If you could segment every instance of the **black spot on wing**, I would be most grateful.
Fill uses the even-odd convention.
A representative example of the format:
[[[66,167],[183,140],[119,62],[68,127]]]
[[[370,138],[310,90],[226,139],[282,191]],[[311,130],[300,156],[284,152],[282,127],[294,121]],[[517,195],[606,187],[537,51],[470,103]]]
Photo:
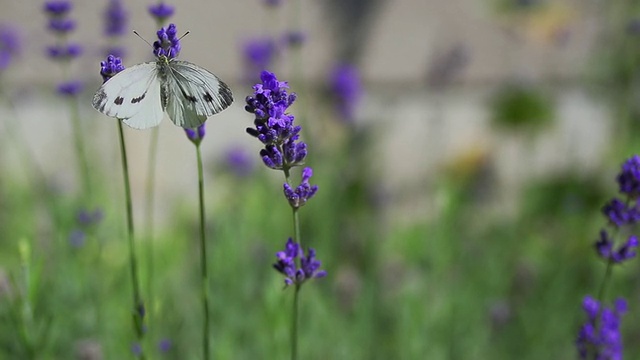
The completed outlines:
[[[114,104],[118,105],[122,105],[123,104],[124,98],[123,98],[119,96],[114,100]]]
[[[193,103],[195,103],[197,102],[197,98],[195,96],[191,95],[188,94],[182,86],[180,86],[180,88],[181,92],[184,97],[184,98]]]
[[[144,99],[146,95],[146,92],[141,95],[141,96],[134,98],[131,100],[131,104],[134,104],[138,103]]]
[[[213,102],[213,98],[212,96],[209,92],[205,92],[204,96],[204,100],[207,102]]]

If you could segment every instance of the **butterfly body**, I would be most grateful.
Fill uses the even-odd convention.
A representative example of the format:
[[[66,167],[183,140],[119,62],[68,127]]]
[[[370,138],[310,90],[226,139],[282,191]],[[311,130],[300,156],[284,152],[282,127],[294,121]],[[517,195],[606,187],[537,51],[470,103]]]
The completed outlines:
[[[132,66],[118,73],[103,84],[95,94],[92,103],[94,108],[108,116],[119,118],[126,124],[135,129],[144,129],[159,125],[166,112],[174,124],[186,128],[195,128],[203,124],[208,117],[225,109],[234,101],[230,88],[214,74],[199,66],[188,62],[173,59],[160,55],[155,62],[148,62]]]

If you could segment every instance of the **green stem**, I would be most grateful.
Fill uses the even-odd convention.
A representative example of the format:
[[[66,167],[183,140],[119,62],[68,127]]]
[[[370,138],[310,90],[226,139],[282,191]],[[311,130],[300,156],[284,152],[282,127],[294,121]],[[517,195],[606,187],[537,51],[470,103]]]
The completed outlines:
[[[296,284],[295,287],[292,312],[291,341],[291,359],[296,360],[298,356],[298,333],[299,311],[299,296],[300,284]],[[292,208],[294,235],[294,241],[298,243],[302,248],[299,220],[298,209],[293,207]],[[290,168],[284,166],[283,170],[285,177],[286,184],[290,184]],[[297,268],[300,264],[297,258]]]
[[[155,203],[155,176],[157,160],[157,147],[160,127],[154,127],[151,132],[151,138],[149,148],[149,159],[147,171],[146,198],[146,207],[145,211],[146,217],[145,226],[147,237],[147,268],[148,272],[147,283],[147,299],[150,309],[154,309],[154,293],[153,282],[155,269],[154,258],[154,235],[153,231]],[[152,321],[153,311],[149,314],[148,320]]]
[[[91,200],[93,196],[92,192],[89,169],[86,151],[84,144],[82,127],[80,120],[78,99],[74,97],[70,97],[69,102],[70,100],[72,126],[72,130],[74,139],[75,152],[77,157],[78,172],[82,186],[83,192],[83,200]]]
[[[129,250],[130,266],[130,270],[133,289],[133,315],[134,329],[136,333],[137,339],[141,348],[140,359],[145,359],[144,350],[142,342],[144,338],[143,320],[143,302],[140,295],[137,264],[137,259],[135,251],[134,234],[134,226],[132,210],[132,202],[128,166],[125,141],[123,130],[122,121],[118,120],[118,125],[123,173],[126,201],[127,225],[127,233]]]
[[[296,283],[295,288],[292,313],[291,338],[291,360],[297,360],[298,348],[298,324],[299,302],[299,295],[300,285]]]
[[[200,209],[200,236],[201,258],[202,297],[203,315],[203,352],[205,360],[209,360],[209,331],[210,327],[209,322],[209,297],[208,286],[207,255],[206,247],[205,224],[204,188],[202,158],[199,143],[196,147],[198,172],[199,197]]]
[[[606,285],[607,284],[612,272],[613,263],[610,259],[608,262],[607,260],[607,266],[606,268],[605,275],[599,289],[598,294],[598,298],[597,296],[598,301],[602,302],[604,298],[605,291]]]

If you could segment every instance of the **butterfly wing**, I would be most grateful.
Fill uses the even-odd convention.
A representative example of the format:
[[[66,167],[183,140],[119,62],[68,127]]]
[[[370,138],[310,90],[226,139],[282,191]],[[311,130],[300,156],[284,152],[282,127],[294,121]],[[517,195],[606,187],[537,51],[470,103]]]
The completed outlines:
[[[158,75],[156,62],[147,62],[130,67],[117,74],[102,85],[95,94],[92,103],[94,108],[108,116],[120,119],[129,126],[136,129],[144,129],[159,125],[164,115],[160,94],[161,90],[161,83]]]
[[[167,74],[167,89],[169,93],[167,97],[167,111],[171,120],[177,125],[186,128],[195,128],[204,123],[208,117],[221,111],[228,107],[233,101],[232,93],[228,86],[215,75],[203,68],[188,62],[175,60],[170,62]]]

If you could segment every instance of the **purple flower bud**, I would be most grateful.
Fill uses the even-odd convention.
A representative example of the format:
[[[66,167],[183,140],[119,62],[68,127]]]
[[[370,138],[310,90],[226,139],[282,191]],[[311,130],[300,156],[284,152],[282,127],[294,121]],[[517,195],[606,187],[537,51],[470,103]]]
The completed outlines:
[[[50,18],[48,25],[48,29],[54,33],[58,34],[63,35],[67,34],[75,29],[76,25],[75,21],[71,19],[61,18]]]
[[[105,35],[110,37],[119,36],[123,35],[126,31],[128,16],[123,4],[121,0],[110,0],[108,5],[104,13],[105,22],[105,26],[104,31]]]
[[[343,64],[335,66],[329,77],[329,86],[336,104],[336,108],[342,119],[349,122],[354,120],[355,111],[362,96],[362,86],[359,72],[357,68],[350,65]]]
[[[170,351],[172,347],[172,343],[170,339],[164,338],[158,343],[158,349],[159,349],[161,353],[166,353]]]
[[[77,80],[72,80],[70,81],[64,82],[58,85],[57,88],[57,92],[62,95],[67,96],[75,96],[79,94],[83,89],[84,85],[81,81]]]
[[[253,172],[255,167],[254,163],[250,157],[245,149],[240,147],[233,147],[226,152],[225,161],[226,165],[236,177],[243,178],[249,176]]]
[[[582,359],[592,358],[603,359],[621,359],[623,347],[622,344],[622,337],[620,333],[620,325],[621,315],[627,311],[626,301],[621,298],[616,300],[613,309],[603,306],[591,296],[586,296],[583,301],[583,308],[587,316],[587,320],[581,327],[577,335],[576,345],[579,356]]]
[[[162,24],[168,19],[173,16],[175,8],[172,6],[168,5],[163,2],[161,2],[156,5],[152,5],[148,7],[149,14],[156,19],[158,23]]]
[[[634,155],[626,161],[621,167],[621,171],[617,177],[620,192],[628,195],[629,197],[634,199],[637,198],[640,193],[640,156]]]
[[[288,183],[284,183],[283,188],[285,197],[286,197],[292,208],[297,209],[305,205],[307,201],[315,195],[319,187],[316,185],[311,186],[309,182],[310,179],[313,174],[313,172],[311,168],[308,167],[303,170],[302,175],[302,179],[301,183],[297,188],[293,189]]]
[[[82,54],[82,46],[78,44],[74,43],[67,44],[50,46],[47,49],[48,56],[54,60],[62,61],[72,59],[78,57]]]
[[[72,8],[72,4],[68,1],[60,0],[62,1],[49,1],[45,2],[44,7],[44,11],[50,16],[54,16],[59,17],[64,15],[69,12]]]
[[[327,275],[326,271],[320,270],[321,262],[315,258],[316,253],[314,249],[310,248],[305,256],[301,246],[290,238],[285,245],[285,250],[276,253],[277,262],[273,264],[274,269],[285,275],[285,286],[289,286],[295,284],[299,286],[309,279],[316,278],[321,278]],[[297,257],[301,263],[298,269],[296,262]]]
[[[105,82],[109,79],[114,76],[121,71],[126,68],[123,66],[121,58],[117,57],[113,55],[109,55],[106,60],[101,62],[101,69],[100,73],[103,78],[103,82]]]
[[[156,57],[164,56],[170,59],[176,58],[179,54],[181,47],[179,39],[177,36],[177,29],[175,24],[171,24],[166,28],[162,28],[157,31],[158,40],[153,43],[154,53]]]
[[[205,124],[201,124],[198,128],[194,129],[190,129],[186,128],[184,129],[188,139],[197,146],[200,144],[205,135]]]
[[[0,25],[0,72],[7,68],[18,54],[20,49],[20,44],[17,31],[13,28],[9,26],[5,25]]]

